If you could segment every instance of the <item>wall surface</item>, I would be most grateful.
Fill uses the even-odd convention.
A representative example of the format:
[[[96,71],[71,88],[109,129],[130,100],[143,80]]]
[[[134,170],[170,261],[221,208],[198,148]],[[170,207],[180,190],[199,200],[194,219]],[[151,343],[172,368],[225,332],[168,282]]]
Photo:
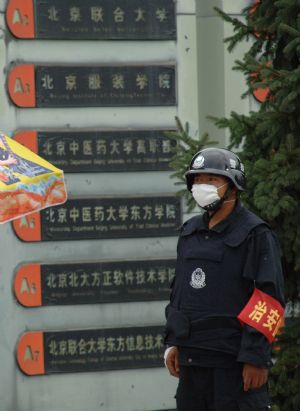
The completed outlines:
[[[225,131],[217,129],[211,121],[206,117],[210,116],[219,117],[228,116],[232,110],[241,113],[248,113],[250,105],[249,98],[241,100],[240,96],[245,92],[245,84],[243,76],[239,72],[231,70],[236,60],[241,59],[247,45],[245,44],[238,46],[229,54],[223,40],[233,34],[231,25],[223,21],[215,12],[214,7],[218,7],[230,15],[242,18],[241,11],[246,7],[251,4],[251,0],[223,0],[202,1],[200,0],[196,2],[197,6],[197,23],[198,69],[199,95],[199,126],[200,134],[208,132],[211,139],[219,141],[219,147],[226,147],[229,142],[229,137]]]
[[[224,147],[228,142],[226,132],[217,130],[207,119],[208,115],[220,116],[229,114],[231,110],[247,112],[249,108],[249,100],[239,100],[244,88],[242,77],[231,69],[234,61],[243,53],[242,47],[229,56],[222,40],[231,33],[231,28],[220,19],[213,10],[213,6],[221,7],[230,14],[239,15],[246,2],[241,0],[177,0],[177,41],[113,41],[78,41],[16,40],[9,34],[5,21],[6,0],[0,0],[0,109],[1,129],[10,136],[19,129],[42,129],[54,127],[64,129],[89,128],[117,129],[170,128],[175,126],[174,118],[176,114],[184,122],[189,122],[192,135],[196,137],[206,131]],[[0,411],[97,411],[144,411],[167,410],[175,408],[174,396],[177,381],[169,376],[164,368],[55,375],[36,377],[28,377],[22,374],[16,365],[15,352],[17,339],[25,330],[62,330],[159,325],[164,324],[164,308],[167,301],[36,308],[28,310],[17,303],[12,292],[14,273],[19,264],[27,262],[57,262],[126,259],[175,257],[177,237],[133,239],[65,241],[26,244],[18,240],[14,234],[11,225],[7,224],[0,226],[1,247],[0,252],[0,356],[1,360],[0,381]],[[172,107],[33,109],[20,109],[12,105],[6,91],[6,73],[13,62],[69,64],[175,63],[178,69],[177,78],[178,106]],[[106,174],[67,174],[66,181],[69,196],[124,195],[174,193],[177,188],[170,179],[170,172],[123,173]],[[189,216],[184,213],[183,220]]]

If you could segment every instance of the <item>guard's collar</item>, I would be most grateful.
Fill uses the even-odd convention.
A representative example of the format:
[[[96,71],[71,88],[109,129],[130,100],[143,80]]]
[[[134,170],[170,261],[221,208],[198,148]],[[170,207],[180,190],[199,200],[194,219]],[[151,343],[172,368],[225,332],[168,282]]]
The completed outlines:
[[[227,218],[223,220],[210,229],[208,227],[209,219],[208,212],[206,212],[202,215],[193,217],[185,223],[184,223],[182,227],[181,236],[189,235],[196,231],[207,230],[214,231],[220,233],[224,231],[230,225],[233,220],[235,220],[243,208],[243,207],[238,199],[236,205],[234,209]]]
[[[238,216],[243,208],[239,200],[237,200],[235,207],[231,213],[223,220],[218,223],[209,230],[214,231],[220,233],[226,230],[226,229],[234,220],[235,222],[238,217]],[[207,219],[206,223],[207,230],[208,228],[208,224],[209,220],[208,218],[208,214],[205,214],[205,219]]]

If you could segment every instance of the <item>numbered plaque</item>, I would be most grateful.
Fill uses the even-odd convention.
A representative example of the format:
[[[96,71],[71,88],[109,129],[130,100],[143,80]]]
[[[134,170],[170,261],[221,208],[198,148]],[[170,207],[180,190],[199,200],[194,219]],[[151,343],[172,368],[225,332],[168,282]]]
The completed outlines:
[[[34,213],[12,222],[16,234],[22,241],[45,241],[101,239],[177,236],[181,223],[181,203],[179,198],[172,196],[150,196],[146,197],[98,198],[68,200],[63,206],[47,208],[38,213]]]
[[[169,163],[173,154],[173,149],[176,145],[176,141],[168,138],[164,135],[164,130],[142,130],[130,131],[126,130],[122,131],[27,131],[19,132],[15,135],[15,139],[48,160],[52,164],[68,173],[83,172],[98,172],[163,171],[170,170]]]
[[[101,329],[47,332],[40,331],[34,332],[27,332],[19,339],[17,347],[17,361],[22,372],[27,375],[39,375],[70,372],[82,372],[161,367],[163,366],[164,336],[164,326],[151,326],[149,327],[139,327],[108,329]]]
[[[110,303],[165,300],[169,299],[170,284],[175,275],[175,259],[151,259],[150,260],[118,261],[88,263],[50,264],[41,264],[35,263],[23,265],[17,269],[14,284],[15,296],[22,305],[28,307],[63,305]]]
[[[137,66],[35,66],[31,64],[22,64],[14,67],[9,74],[8,84],[9,94],[14,104],[20,107],[96,107],[166,106],[176,106],[175,75],[175,67],[159,65]]]
[[[66,39],[77,40],[91,39],[110,40],[114,39],[121,40],[176,40],[175,0],[153,0],[149,1],[131,0],[17,0],[8,0],[6,16],[8,26],[13,35],[19,38],[26,39]]]

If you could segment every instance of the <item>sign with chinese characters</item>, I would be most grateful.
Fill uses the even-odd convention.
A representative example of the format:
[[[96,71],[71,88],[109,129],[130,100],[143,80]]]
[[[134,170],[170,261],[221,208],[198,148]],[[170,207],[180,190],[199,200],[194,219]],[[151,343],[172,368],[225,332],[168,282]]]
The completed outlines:
[[[35,332],[27,332],[20,337],[17,346],[17,361],[22,372],[27,375],[39,375],[69,372],[82,372],[159,367],[163,367],[164,335],[164,326],[149,326],[147,327],[139,327],[108,329],[96,329],[48,332],[39,331]]]
[[[177,236],[181,223],[181,203],[179,197],[169,196],[127,197],[117,198],[113,197],[74,199],[68,200],[63,206],[51,207],[38,213],[31,214],[13,222],[13,227],[16,234],[22,241],[49,241],[124,238],[156,237],[169,236]]]
[[[30,307],[58,305],[109,303],[164,300],[169,299],[170,284],[175,275],[175,259],[150,259],[148,260],[122,261],[86,263],[44,264],[33,263],[20,266],[17,270],[14,283],[14,287],[16,298],[23,306]]]
[[[141,2],[141,0],[27,0],[8,0],[8,5],[6,11],[6,18],[9,29],[14,36],[24,39],[63,39],[80,40],[89,39],[112,40],[176,40],[175,0],[154,0]]]
[[[164,135],[164,130],[142,130],[130,131],[126,130],[122,131],[116,131],[26,131],[20,132],[15,135],[15,140],[19,142],[44,157],[55,166],[60,167],[66,172],[100,172],[145,171],[163,171],[170,170],[169,163],[173,155],[172,149],[176,145],[176,141],[168,138]]]
[[[8,83],[9,95],[15,105],[22,107],[95,107],[150,106],[176,106],[175,69],[175,65],[119,66],[35,66],[31,64],[23,64],[13,67],[9,74]]]

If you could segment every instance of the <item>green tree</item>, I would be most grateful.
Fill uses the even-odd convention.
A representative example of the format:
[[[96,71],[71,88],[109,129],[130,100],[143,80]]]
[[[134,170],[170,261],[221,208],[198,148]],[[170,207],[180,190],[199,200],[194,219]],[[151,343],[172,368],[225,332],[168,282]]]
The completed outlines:
[[[195,206],[194,200],[191,194],[187,191],[186,186],[185,173],[189,168],[193,155],[208,145],[214,145],[218,143],[215,141],[210,141],[207,132],[198,138],[195,138],[189,135],[189,125],[187,122],[184,127],[179,118],[175,117],[177,127],[177,131],[166,131],[164,135],[176,141],[176,144],[173,149],[173,156],[169,166],[175,171],[171,176],[171,177],[176,179],[175,185],[183,186],[183,188],[177,192],[177,195],[185,199],[188,211],[191,211]]]
[[[279,237],[283,252],[283,264],[285,275],[286,296],[291,308],[300,298],[300,114],[300,0],[261,0],[244,10],[245,20],[241,21],[226,14],[219,9],[215,9],[224,19],[233,25],[233,35],[225,40],[230,52],[239,42],[248,40],[248,48],[241,61],[236,61],[234,69],[244,73],[248,88],[243,98],[262,88],[268,96],[257,111],[244,115],[232,112],[229,118],[214,119],[219,128],[229,128],[231,136],[231,148],[242,148],[240,154],[245,164],[247,177],[247,191],[242,198],[248,207],[268,221]],[[271,393],[276,411],[300,411],[300,321],[298,316],[288,320],[284,331],[278,341],[280,348],[275,352],[276,362],[271,374]]]

